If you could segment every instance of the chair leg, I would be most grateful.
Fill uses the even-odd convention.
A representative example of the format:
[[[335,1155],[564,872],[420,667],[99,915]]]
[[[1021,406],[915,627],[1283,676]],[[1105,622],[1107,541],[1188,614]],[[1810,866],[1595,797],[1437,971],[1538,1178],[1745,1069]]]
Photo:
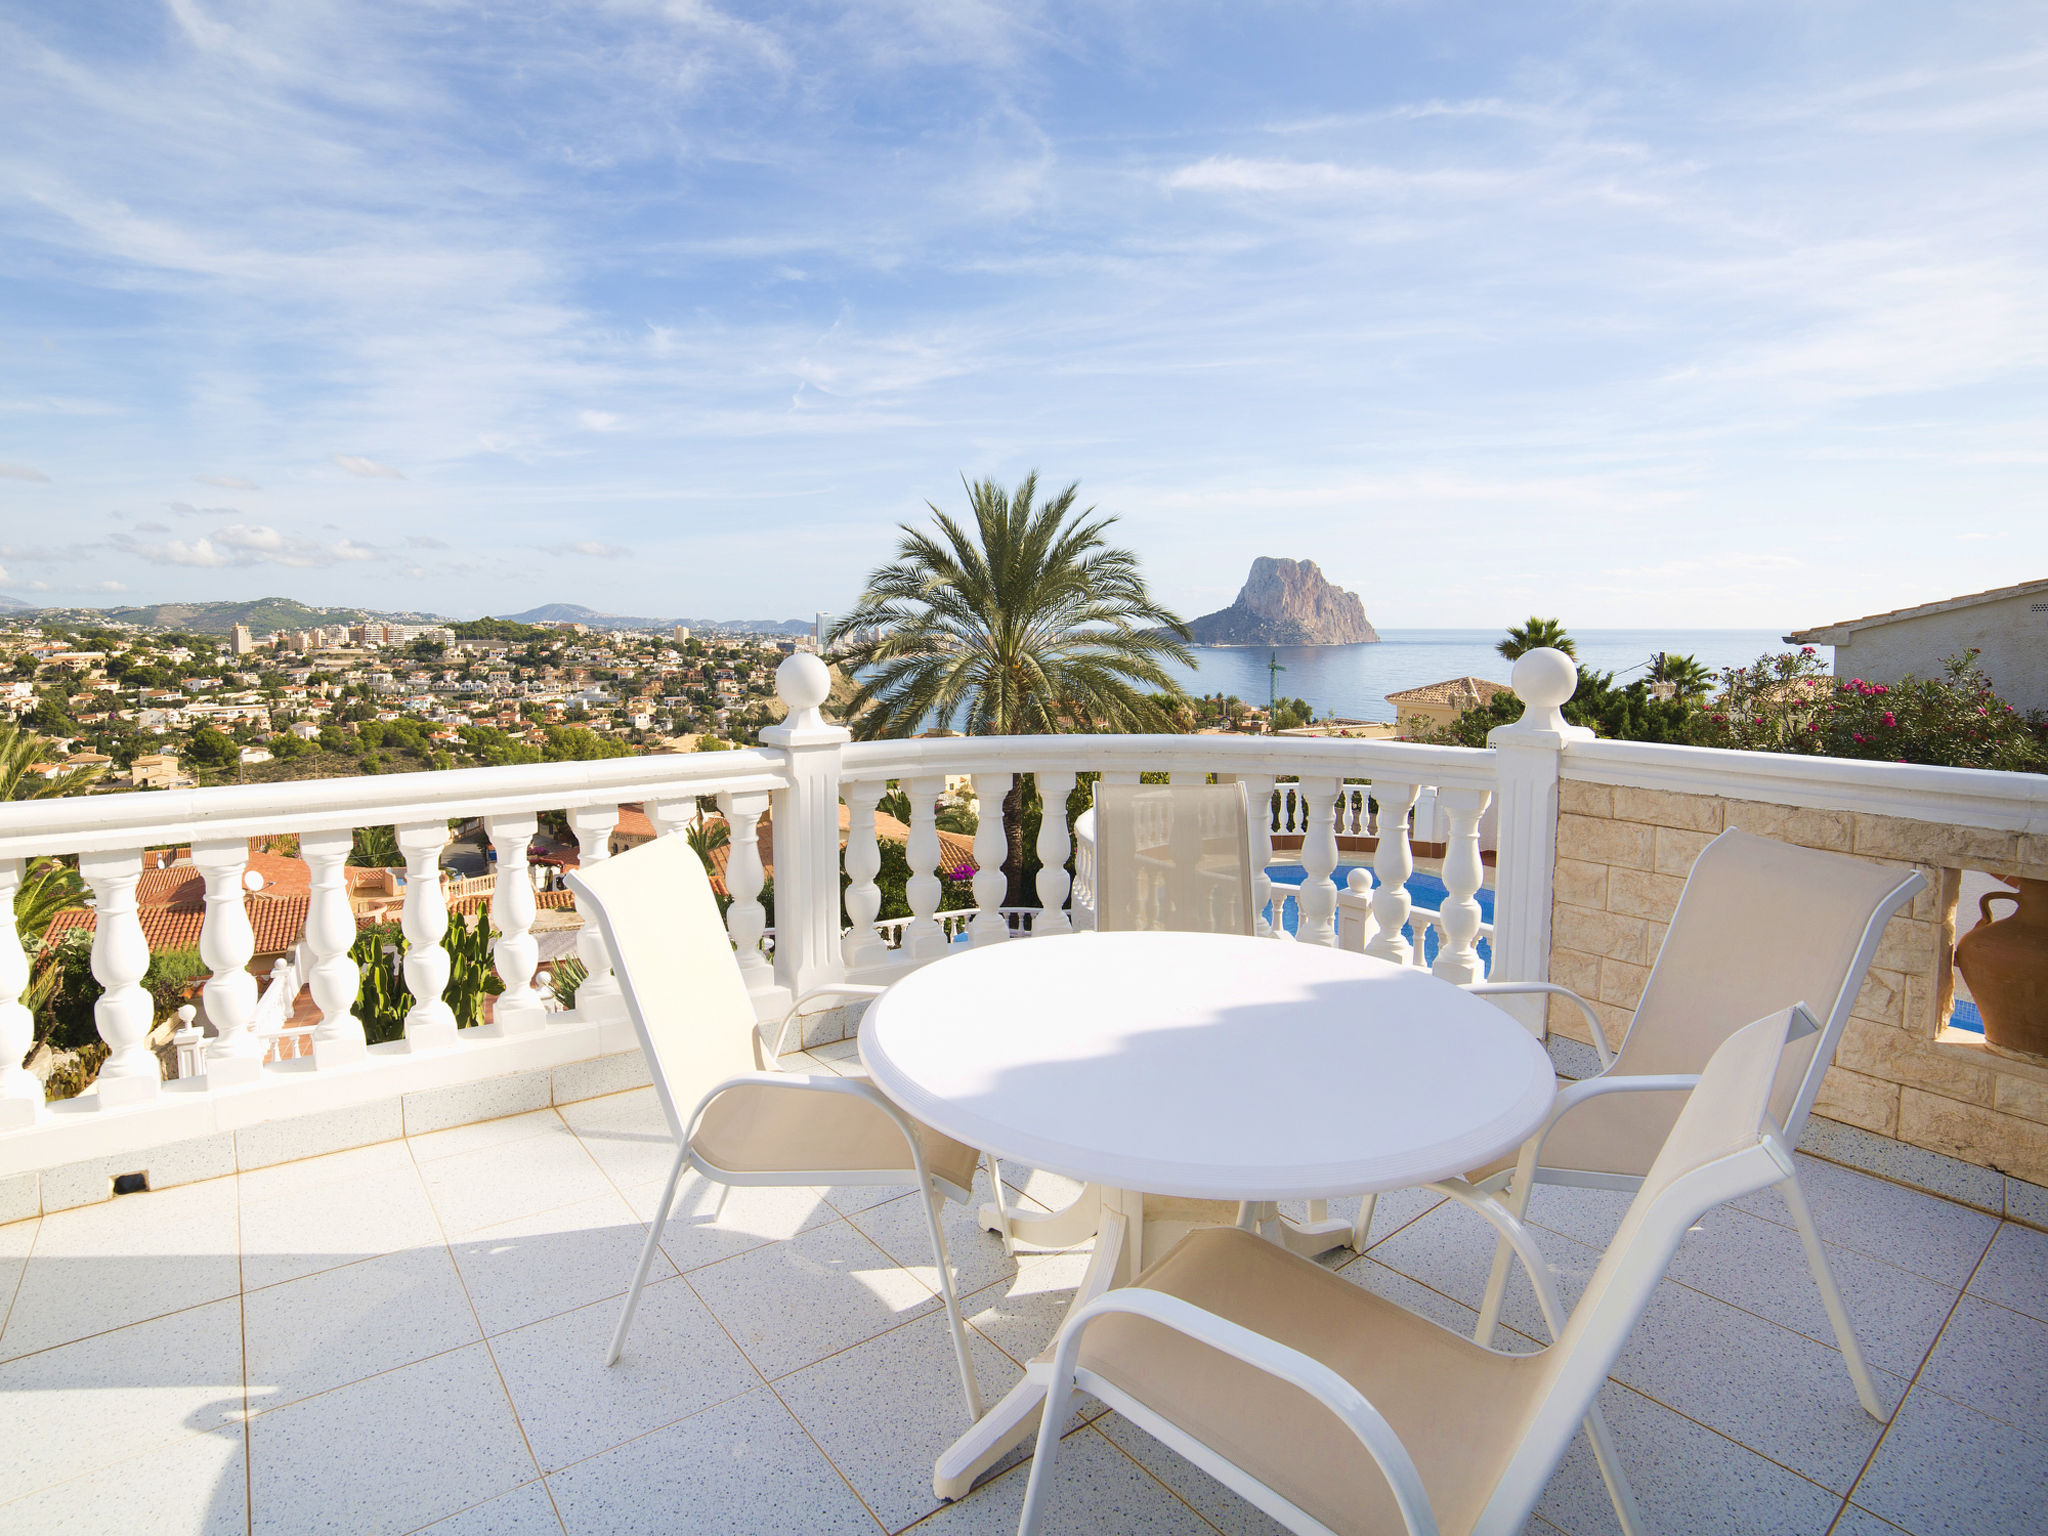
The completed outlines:
[[[1376,1207],[1377,1194],[1368,1193],[1362,1197],[1360,1208],[1353,1224],[1352,1241],[1351,1245],[1357,1253],[1364,1253],[1368,1245],[1370,1228]]]
[[[1071,1378],[1056,1372],[1048,1382],[1046,1396],[1042,1405],[1036,1445],[1032,1459],[1018,1529],[1018,1536],[1036,1536],[1047,1497],[1062,1428],[1068,1418]]]
[[[997,1158],[993,1152],[984,1154],[984,1163],[990,1180],[991,1200],[999,1226],[995,1229],[1002,1240],[1006,1257],[1015,1257],[1015,1241],[1010,1229],[1009,1212]]]
[[[1844,1303],[1825,1256],[1824,1249],[1796,1176],[1784,1180],[1778,1187],[1785,1200],[1801,1238],[1807,1260],[1861,1404],[1870,1416],[1884,1423],[1888,1417],[1865,1362]]]
[[[1474,1336],[1475,1341],[1484,1346],[1491,1347],[1502,1307],[1513,1260],[1513,1248],[1503,1236],[1498,1241]],[[1529,1191],[1519,1187],[1510,1187],[1502,1197],[1503,1204],[1518,1220],[1524,1215],[1530,1198]]]
[[[608,1367],[616,1363],[628,1333],[645,1282],[658,1247],[687,1157],[687,1149],[679,1147],[662,1194],[659,1210],[652,1224],[618,1322],[603,1362]]]
[[[983,1410],[940,1218],[940,1212],[944,1197],[935,1187],[927,1187],[924,1205],[940,1281],[943,1304],[946,1311],[967,1408],[970,1420],[980,1420]]]
[[[1597,1401],[1584,1420],[1584,1426],[1624,1536],[1641,1536],[1646,1528],[1640,1508],[1622,1466],[1609,1429]]]

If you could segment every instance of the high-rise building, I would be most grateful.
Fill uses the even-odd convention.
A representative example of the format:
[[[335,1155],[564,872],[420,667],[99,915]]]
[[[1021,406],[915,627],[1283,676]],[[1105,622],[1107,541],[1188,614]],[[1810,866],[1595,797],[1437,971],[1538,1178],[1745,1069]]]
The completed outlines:
[[[249,626],[237,623],[232,627],[232,652],[238,656],[251,654],[256,648]]]
[[[679,624],[672,628],[672,639],[679,643],[688,641],[690,637],[690,630],[688,626]]]

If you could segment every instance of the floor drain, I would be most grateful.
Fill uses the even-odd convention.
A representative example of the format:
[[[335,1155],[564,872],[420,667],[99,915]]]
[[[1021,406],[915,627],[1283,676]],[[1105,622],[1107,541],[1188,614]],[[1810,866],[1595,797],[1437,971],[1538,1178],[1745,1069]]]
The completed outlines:
[[[113,1177],[113,1192],[116,1196],[148,1191],[149,1186],[147,1172],[137,1172]]]

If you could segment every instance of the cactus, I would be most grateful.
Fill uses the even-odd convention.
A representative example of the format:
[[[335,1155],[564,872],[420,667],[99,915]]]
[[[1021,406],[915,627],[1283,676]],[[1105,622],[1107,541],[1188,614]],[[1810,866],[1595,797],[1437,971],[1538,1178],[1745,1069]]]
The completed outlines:
[[[498,933],[490,924],[487,909],[471,919],[453,915],[443,942],[451,961],[450,980],[442,996],[456,1016],[458,1028],[473,1027],[483,1022],[483,997],[499,994],[505,989],[492,968],[491,946]]]

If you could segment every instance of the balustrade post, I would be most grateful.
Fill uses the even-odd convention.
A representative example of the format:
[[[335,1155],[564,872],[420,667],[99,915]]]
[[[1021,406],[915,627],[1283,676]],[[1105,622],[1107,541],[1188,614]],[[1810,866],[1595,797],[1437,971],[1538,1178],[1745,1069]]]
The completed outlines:
[[[924,959],[945,953],[947,938],[937,918],[943,888],[937,872],[941,851],[936,825],[936,800],[946,787],[943,775],[901,781],[909,800],[912,821],[905,854],[911,872],[905,892],[912,916],[905,929],[900,949],[911,958]]]
[[[1592,731],[1566,723],[1560,709],[1576,689],[1578,674],[1573,659],[1551,648],[1537,648],[1516,659],[1511,684],[1525,707],[1520,721],[1490,731],[1487,744],[1494,750],[1498,785],[1496,908],[1489,976],[1494,981],[1548,981],[1561,757],[1571,743],[1592,739]],[[1544,997],[1502,997],[1497,1003],[1541,1038],[1548,1032]]]
[[[730,828],[726,879],[731,900],[727,912],[727,930],[736,947],[736,960],[759,1014],[771,1006],[776,990],[774,970],[759,946],[766,927],[765,910],[759,898],[765,877],[758,845],[758,822],[770,808],[772,798],[764,791],[741,792],[720,792],[717,800]]]
[[[26,864],[21,858],[0,859],[0,913],[8,914],[10,919],[0,924],[0,1132],[34,1125],[42,1115],[44,1088],[21,1063],[34,1044],[34,1018],[19,999],[27,986],[32,971],[11,916]]]
[[[1337,891],[1332,875],[1339,859],[1333,822],[1341,781],[1321,777],[1300,779],[1299,786],[1303,808],[1303,843],[1301,853],[1304,878],[1296,897],[1299,916],[1297,939],[1326,947],[1336,944],[1335,918]]]
[[[978,805],[976,830],[973,841],[976,871],[971,882],[978,911],[970,926],[971,943],[977,945],[1006,941],[1009,936],[1007,922],[1000,909],[1008,884],[1002,867],[1008,853],[1002,805],[1011,788],[1012,775],[1005,773],[975,773],[972,778]]]
[[[353,842],[351,831],[345,828],[301,834],[301,854],[308,866],[311,890],[304,940],[315,956],[307,980],[321,1015],[310,1036],[316,1071],[345,1066],[365,1060],[367,1047],[362,1024],[353,1011],[361,986],[361,974],[350,952],[358,931],[348,899],[344,870]]]
[[[249,859],[246,838],[194,841],[192,859],[203,877],[206,909],[198,948],[211,973],[202,990],[206,1016],[216,1035],[204,1050],[203,1071],[210,1090],[253,1083],[261,1079],[264,1047],[250,1027],[258,996],[257,980],[247,969],[254,952],[254,936],[247,909],[244,876]]]
[[[789,783],[773,793],[777,913],[773,976],[788,1000],[845,979],[841,923],[839,814],[843,749],[852,738],[847,730],[824,719],[820,710],[831,692],[829,667],[816,655],[800,652],[781,661],[775,676],[776,691],[788,710],[783,721],[760,732],[761,743],[785,753]],[[778,1016],[787,1006],[786,999],[773,1009]]]
[[[1077,781],[1076,772],[1039,772],[1034,776],[1041,803],[1041,822],[1035,850],[1042,866],[1035,880],[1041,910],[1034,922],[1034,936],[1070,932],[1073,925],[1066,909],[1072,878],[1065,868],[1071,846],[1067,817],[1069,800]]]
[[[1479,846],[1478,824],[1491,797],[1485,790],[1439,789],[1435,798],[1449,824],[1442,874],[1447,894],[1440,907],[1438,955],[1432,967],[1433,975],[1462,986],[1485,979],[1485,969],[1476,952],[1475,942],[1483,917],[1474,895],[1482,886],[1484,873]]]
[[[1270,938],[1278,926],[1278,911],[1270,921],[1265,911],[1273,899],[1273,888],[1268,868],[1272,861],[1273,794],[1275,781],[1273,775],[1241,775],[1247,799],[1255,935]]]
[[[585,968],[585,978],[576,990],[575,1020],[608,1023],[626,1020],[627,1015],[620,986],[613,972],[609,949],[592,915],[584,911],[576,942],[577,957]],[[567,819],[578,844],[579,869],[588,871],[611,857],[609,842],[618,820],[618,805],[600,805],[571,808]]]
[[[1375,928],[1372,912],[1372,880],[1368,870],[1355,867],[1349,874],[1346,887],[1337,897],[1337,946],[1350,952],[1363,953]]]
[[[501,1036],[524,1034],[545,1028],[546,1016],[541,996],[532,985],[538,961],[538,942],[530,935],[537,909],[529,868],[529,848],[539,826],[535,814],[486,817],[486,832],[497,855],[497,876],[489,918],[501,934],[492,951],[494,964],[504,988],[493,1003],[493,1019]]]
[[[1413,904],[1405,886],[1414,869],[1407,819],[1421,790],[1418,784],[1385,781],[1375,778],[1371,791],[1378,808],[1378,840],[1373,865],[1377,884],[1373,896],[1373,915],[1377,928],[1365,946],[1367,954],[1401,964],[1413,964],[1414,950],[1403,931]]]
[[[450,837],[445,819],[398,824],[395,834],[407,869],[407,883],[400,924],[408,945],[403,962],[404,979],[415,1001],[405,1016],[405,1037],[409,1051],[417,1052],[453,1045],[457,1038],[457,1020],[445,997],[452,965],[444,945],[448,924],[446,896],[440,873],[440,860]]]
[[[854,781],[843,784],[841,794],[848,809],[849,829],[843,864],[848,878],[844,899],[849,925],[842,939],[843,966],[849,971],[888,962],[889,954],[875,926],[882,896],[875,880],[881,867],[881,853],[876,831],[877,805],[885,787],[883,781]]]
[[[111,1054],[98,1073],[98,1103],[103,1110],[147,1102],[157,1097],[161,1081],[161,1066],[146,1042],[153,1024],[153,1000],[140,983],[147,968],[150,952],[137,915],[136,890],[143,865],[139,848],[81,855],[79,873],[94,894],[97,915],[91,957],[92,972],[105,991],[93,1007],[98,1032]]]

